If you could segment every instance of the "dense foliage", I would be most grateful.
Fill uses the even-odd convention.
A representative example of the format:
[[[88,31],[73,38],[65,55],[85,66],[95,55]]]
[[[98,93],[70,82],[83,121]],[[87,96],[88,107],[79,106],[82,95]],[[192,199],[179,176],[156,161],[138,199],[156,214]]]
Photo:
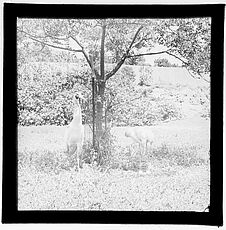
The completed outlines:
[[[104,35],[105,53],[106,58],[113,63],[119,63],[125,55],[129,56],[124,60],[126,64],[136,64],[141,61],[143,52],[142,48],[148,52],[144,53],[152,53],[151,50],[156,44],[162,45],[168,49],[164,49],[166,53],[182,60],[189,69],[199,74],[209,73],[210,69],[210,52],[211,30],[211,18],[163,19],[110,19],[102,20],[98,19],[94,20],[64,19],[22,19],[18,19],[18,60],[20,63],[27,60],[31,61],[60,61],[58,60],[77,61],[76,53],[79,52],[86,55],[89,53],[93,54],[94,61],[98,66],[100,62],[101,36]],[[133,41],[134,36],[137,31],[136,39]],[[126,53],[129,46],[129,55]],[[82,48],[80,52],[76,47]],[[53,47],[58,49],[50,49]]]
[[[156,29],[159,44],[163,45],[170,49],[172,55],[176,55],[178,57],[182,57],[183,64],[190,70],[197,73],[201,76],[206,74],[210,72],[210,52],[211,30],[211,18],[190,18],[185,20],[183,19],[174,19],[160,20],[158,26]]]
[[[174,64],[172,64],[167,60],[169,59],[163,58],[157,58],[159,59],[155,59],[154,64],[155,66],[162,67],[175,67],[178,65]]]
[[[32,61],[38,62],[42,61],[67,62],[83,60],[92,71],[93,76],[95,76],[96,114],[95,131],[99,143],[103,129],[103,123],[107,124],[109,120],[118,125],[149,125],[157,122],[181,117],[180,104],[171,97],[156,98],[151,92],[145,91],[139,93],[131,84],[133,80],[127,78],[128,69],[124,74],[122,68],[123,64],[137,64],[146,55],[167,54],[180,60],[186,67],[202,77],[209,74],[210,58],[211,19],[207,18],[169,19],[93,19],[89,20],[71,19],[36,19],[20,18],[17,22],[17,36],[18,68],[21,73],[17,78],[24,78],[23,65]],[[86,69],[73,73],[69,71],[60,71],[56,73],[51,73],[47,66],[46,70],[35,69],[33,74],[28,74],[24,87],[19,86],[18,109],[19,123],[23,125],[38,125],[49,124],[66,125],[71,119],[72,112],[71,97],[74,91],[80,89],[82,84],[82,91],[86,91],[88,102],[82,108],[85,114],[84,123],[92,121],[90,101],[90,78],[91,72]],[[105,56],[115,64],[109,70],[106,66]],[[141,86],[146,80],[145,73],[140,81]],[[152,51],[157,46],[161,46],[163,50]],[[83,79],[80,85],[79,79]],[[124,80],[130,81],[124,84]],[[129,72],[129,76],[134,75]]]
[[[82,103],[83,117],[83,123],[90,123],[92,119],[91,86],[90,79],[91,73],[85,65],[79,67],[78,65],[65,66],[65,64],[43,63],[30,63],[24,66],[18,74],[18,123],[21,125],[45,125],[49,124],[58,125],[65,125],[71,121],[73,110],[72,97],[74,92],[78,91],[82,91],[88,101]],[[137,77],[132,67],[125,66],[117,73],[115,77],[110,79],[106,87],[104,109],[107,123],[112,122],[118,126],[151,125],[165,120],[178,119],[182,117],[181,104],[185,101],[189,101],[189,103],[202,106],[202,116],[209,117],[209,92],[206,88],[188,89],[184,89],[181,87],[167,89],[151,85],[151,77],[152,71],[145,67],[145,71],[141,68]],[[147,86],[151,87],[142,87],[141,85]]]
[[[18,74],[18,122],[22,125],[44,125],[46,124],[63,125],[67,124],[72,118],[73,108],[72,100],[73,94],[77,91],[83,92],[83,93],[88,95],[89,91],[89,73],[85,67],[73,69],[72,67],[70,74],[68,71],[69,66],[65,66],[65,63],[61,64],[47,63],[29,63],[23,66]],[[82,105],[83,110],[88,110],[88,104]]]

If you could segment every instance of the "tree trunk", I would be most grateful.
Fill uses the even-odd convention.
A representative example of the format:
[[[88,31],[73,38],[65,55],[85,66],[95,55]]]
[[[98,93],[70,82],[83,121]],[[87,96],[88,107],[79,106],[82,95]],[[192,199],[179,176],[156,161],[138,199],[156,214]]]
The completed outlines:
[[[105,83],[105,67],[104,58],[105,49],[104,51],[106,28],[105,20],[103,21],[102,30],[101,42],[100,57],[100,74],[97,79],[97,85],[98,83],[97,91],[96,118],[96,135],[97,143],[99,143],[101,136],[102,138],[103,130],[103,105],[104,101]]]
[[[97,99],[96,108],[96,135],[97,143],[99,143],[101,136],[102,138],[103,132],[103,122],[104,118],[103,113],[104,94],[105,90],[105,83],[103,82],[100,84],[99,85],[97,95],[98,95]]]

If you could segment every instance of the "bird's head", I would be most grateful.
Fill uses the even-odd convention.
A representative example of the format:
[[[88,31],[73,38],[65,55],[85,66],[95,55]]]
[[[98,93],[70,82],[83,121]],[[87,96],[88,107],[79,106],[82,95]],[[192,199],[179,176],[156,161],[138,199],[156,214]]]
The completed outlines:
[[[74,101],[80,104],[81,104],[82,101],[85,101],[85,99],[81,92],[76,92],[74,95]]]

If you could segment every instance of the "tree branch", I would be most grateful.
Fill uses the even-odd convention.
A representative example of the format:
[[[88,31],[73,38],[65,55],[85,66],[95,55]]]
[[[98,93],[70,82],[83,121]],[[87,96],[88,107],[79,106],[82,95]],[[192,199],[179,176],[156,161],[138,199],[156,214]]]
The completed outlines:
[[[128,22],[116,21],[117,20],[111,21],[109,22],[108,20],[107,25],[108,26],[123,25],[125,26],[125,24],[128,25],[136,25],[144,27],[144,26],[148,26],[148,23],[137,22],[136,19],[132,22]]]
[[[143,28],[143,26],[140,26],[140,27],[137,31],[129,47],[126,52],[126,54],[127,56],[129,52],[137,37],[139,33]]]
[[[133,45],[135,47],[139,46],[143,41],[147,41],[152,39],[150,38],[145,37],[141,38],[138,42]]]
[[[143,56],[154,55],[166,53],[167,54],[174,57],[179,60],[183,63],[187,65],[189,64],[187,62],[183,60],[179,57],[176,55],[169,52],[171,49],[168,50],[156,52],[154,52],[139,54],[131,55],[127,56],[128,58],[135,57]]]
[[[143,56],[154,55],[166,53],[169,51],[167,50],[165,51],[154,52],[146,53],[132,55],[128,55],[127,58],[136,57]]]
[[[163,51],[157,52],[145,53],[141,54],[133,55],[128,56],[128,58],[133,57],[143,56],[152,55],[162,54],[165,53],[169,55],[174,57],[179,60],[187,66],[188,66],[189,63],[183,60],[179,57],[176,55],[169,52],[170,50],[171,49]],[[193,77],[195,79],[197,79],[197,77],[196,77],[191,73],[187,67],[185,68],[189,71],[188,72],[192,78]],[[210,83],[209,81],[205,79],[202,75],[198,73],[198,74],[200,77],[200,78],[209,83]]]
[[[186,65],[188,65],[188,63],[183,60],[179,57],[178,56],[168,52],[169,51],[165,52],[169,55],[174,57],[179,60]]]
[[[45,35],[45,39],[47,37],[49,37],[56,40],[61,40],[66,41],[68,38],[68,36],[63,36],[61,37],[57,36],[59,37],[55,36],[54,36],[48,33],[46,30],[44,23],[43,22],[42,27],[44,32],[46,36]],[[36,37],[37,39],[37,36]]]
[[[72,38],[80,47],[82,49],[82,53],[84,56],[92,71],[92,67],[93,69],[93,70],[96,76],[99,76],[99,74],[95,68],[93,68],[90,60],[87,53],[85,52],[84,48],[81,44],[77,39],[78,38],[76,38],[72,36],[69,37]]]
[[[68,51],[75,52],[79,52],[83,54],[85,58],[91,69],[92,69],[90,60],[89,60],[88,56],[84,50],[83,46],[78,42],[78,40],[71,36],[70,37],[77,42],[77,44],[82,48],[80,49],[79,50],[65,47],[57,46],[52,44],[46,43],[48,42],[41,41],[34,36],[22,30],[18,30],[20,29],[17,30],[25,34],[31,39],[44,45],[54,48]],[[95,75],[98,76],[99,76],[98,72],[94,68]]]
[[[44,45],[48,46],[53,48],[60,49],[68,51],[77,52],[84,52],[81,50],[76,50],[71,48],[58,46],[52,44],[46,43],[48,42],[41,41],[34,36],[22,30],[17,30],[19,31],[26,34],[29,38]]]
[[[72,39],[80,46],[80,47],[83,51],[84,49],[84,48],[81,44],[77,39],[78,38],[76,38],[72,36],[68,37]]]
[[[195,77],[194,74],[192,74],[190,70],[187,68],[185,69],[187,69],[190,76],[195,79],[200,79],[200,78],[208,83],[210,83],[210,81],[209,81],[203,77],[200,73],[196,73],[201,77],[199,78]]]
[[[140,26],[137,31],[126,52],[122,57],[120,61],[118,63],[113,70],[106,75],[106,80],[107,80],[116,73],[125,61],[128,56],[129,53],[139,33],[143,28],[143,26]]]

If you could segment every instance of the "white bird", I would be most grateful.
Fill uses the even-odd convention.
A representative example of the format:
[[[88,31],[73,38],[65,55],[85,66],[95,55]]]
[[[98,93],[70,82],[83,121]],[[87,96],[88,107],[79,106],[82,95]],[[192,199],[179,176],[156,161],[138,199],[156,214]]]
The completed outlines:
[[[139,144],[140,154],[140,167],[141,165],[141,158],[143,154],[147,154],[148,144],[148,142],[151,146],[154,140],[154,136],[153,132],[145,127],[129,127],[125,132],[125,136],[129,138],[131,138],[134,143],[138,143]]]
[[[73,96],[74,106],[73,119],[67,128],[65,135],[65,139],[67,151],[68,156],[73,157],[75,157],[75,152],[76,154],[77,159],[77,163],[78,171],[79,171],[80,164],[79,157],[80,159],[82,153],[82,149],[84,138],[84,127],[82,124],[82,116],[80,104],[80,100],[83,99],[84,99],[81,94],[78,93]]]

